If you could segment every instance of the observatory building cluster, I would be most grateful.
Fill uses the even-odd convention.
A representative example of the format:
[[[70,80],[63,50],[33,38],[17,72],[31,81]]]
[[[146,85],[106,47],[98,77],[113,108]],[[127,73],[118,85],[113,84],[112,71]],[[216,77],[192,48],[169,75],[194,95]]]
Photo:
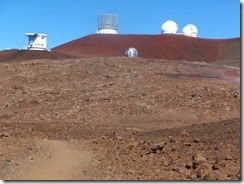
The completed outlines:
[[[97,34],[119,34],[118,31],[118,15],[116,14],[99,14],[98,17]],[[198,29],[195,25],[191,24],[186,25],[182,30],[182,33],[177,33],[178,29],[178,25],[173,21],[172,20],[168,20],[162,24],[161,29],[161,34],[175,34],[187,36],[192,37],[197,37],[198,33]],[[47,35],[42,33],[41,34],[33,33],[28,33],[24,34],[28,37],[28,45],[25,50],[47,50]],[[125,54],[126,57],[138,57],[138,52],[136,48],[130,47],[126,49]]]
[[[166,22],[162,24],[161,29],[161,34],[177,34],[187,36],[193,37],[197,37],[198,33],[198,30],[196,26],[192,24],[189,24],[185,26],[182,30],[182,33],[177,33],[178,29],[178,25],[173,21],[171,20],[167,20]]]
[[[98,23],[97,34],[119,34],[118,31],[118,15],[114,14],[99,14],[98,17]],[[196,26],[192,24],[189,24],[185,26],[182,30],[182,33],[177,33],[178,29],[179,29],[177,24],[173,21],[172,20],[168,20],[162,24],[161,29],[161,34],[175,34],[193,37],[197,37],[198,33],[198,30]]]

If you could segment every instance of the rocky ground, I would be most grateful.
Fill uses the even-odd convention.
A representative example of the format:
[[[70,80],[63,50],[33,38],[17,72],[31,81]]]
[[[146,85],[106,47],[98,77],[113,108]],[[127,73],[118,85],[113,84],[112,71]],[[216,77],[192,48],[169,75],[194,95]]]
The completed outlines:
[[[0,63],[0,110],[0,178],[10,180],[28,179],[121,180],[240,180],[241,176],[240,171],[240,73],[239,69],[196,62],[137,59],[122,58],[103,58],[51,60],[45,59],[6,63]]]

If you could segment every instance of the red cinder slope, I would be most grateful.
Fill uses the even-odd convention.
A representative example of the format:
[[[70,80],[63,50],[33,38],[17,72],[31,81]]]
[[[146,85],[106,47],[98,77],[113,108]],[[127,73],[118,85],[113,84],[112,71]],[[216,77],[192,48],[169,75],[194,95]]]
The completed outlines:
[[[54,51],[73,55],[83,57],[105,57],[124,56],[125,50],[129,47],[135,47],[139,53],[139,57],[153,59],[183,60],[192,61],[198,61],[211,62],[216,61],[219,57],[221,47],[226,40],[205,39],[188,37],[181,35],[121,35],[95,34],[93,35],[89,35],[67,43],[56,47],[52,49]]]
[[[240,67],[241,55],[241,42],[239,38],[234,38],[236,39],[229,39],[224,41],[222,45],[219,53],[219,57],[217,61],[213,63],[217,64],[224,65],[229,65],[233,66]]]

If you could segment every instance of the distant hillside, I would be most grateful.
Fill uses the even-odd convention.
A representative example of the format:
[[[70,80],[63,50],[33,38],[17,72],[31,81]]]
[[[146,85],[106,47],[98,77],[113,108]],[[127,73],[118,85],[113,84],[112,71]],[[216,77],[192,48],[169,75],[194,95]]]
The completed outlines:
[[[11,50],[8,50],[0,51],[0,62],[16,62],[26,60],[43,59],[64,59],[77,58],[77,57],[66,54],[60,53],[53,51],[52,52],[48,51],[44,51],[26,50],[20,50],[15,49]]]
[[[240,46],[241,46],[240,38],[237,38],[233,39],[225,40],[222,44],[219,54],[219,58],[214,62],[215,64],[228,65],[240,67],[241,55],[241,50]]]
[[[53,48],[52,51],[83,57],[107,57],[124,56],[125,50],[129,47],[135,47],[139,53],[139,57],[151,59],[183,60],[190,61],[203,61],[208,63],[213,62],[220,60],[224,60],[227,58],[235,59],[234,63],[235,62],[240,62],[240,38],[228,39],[205,39],[188,37],[181,35],[121,35],[93,34],[72,41]]]

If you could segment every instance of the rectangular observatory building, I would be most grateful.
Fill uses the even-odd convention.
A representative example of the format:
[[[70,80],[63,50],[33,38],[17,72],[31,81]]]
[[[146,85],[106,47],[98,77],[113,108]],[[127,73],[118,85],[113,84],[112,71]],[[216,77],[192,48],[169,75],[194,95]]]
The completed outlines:
[[[24,34],[28,37],[28,43],[27,50],[47,50],[47,35],[45,34],[29,33]]]

